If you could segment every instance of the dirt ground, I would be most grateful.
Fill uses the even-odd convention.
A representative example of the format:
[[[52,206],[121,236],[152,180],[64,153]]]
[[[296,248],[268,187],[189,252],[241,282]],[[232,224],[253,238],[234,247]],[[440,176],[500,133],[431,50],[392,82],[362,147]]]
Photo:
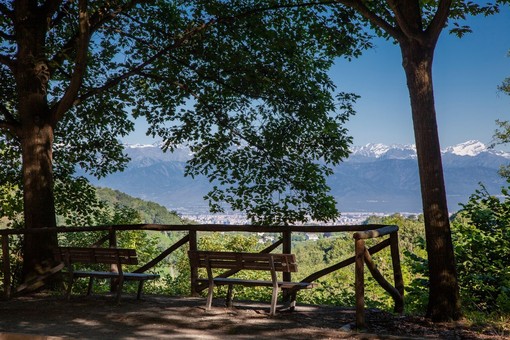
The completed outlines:
[[[367,310],[367,328],[360,332],[351,329],[355,316],[353,309],[334,307],[298,305],[295,312],[281,311],[274,317],[268,316],[269,308],[268,303],[258,303],[234,301],[234,308],[222,308],[223,300],[216,300],[212,310],[205,311],[205,299],[148,295],[137,301],[134,296],[125,295],[118,306],[112,297],[99,295],[87,297],[73,296],[69,302],[62,297],[40,293],[26,297],[20,297],[5,301],[0,301],[0,339],[20,340],[33,339],[232,339],[492,339],[508,339],[509,334],[493,334],[469,328],[463,323],[454,323],[432,324],[423,318],[397,316],[377,310]]]

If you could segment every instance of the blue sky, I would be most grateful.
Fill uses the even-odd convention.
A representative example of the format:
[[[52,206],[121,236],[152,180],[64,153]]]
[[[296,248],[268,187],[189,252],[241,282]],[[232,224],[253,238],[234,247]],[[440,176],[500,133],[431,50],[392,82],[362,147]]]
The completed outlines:
[[[444,31],[436,49],[433,71],[434,88],[441,147],[449,146],[475,139],[488,144],[496,127],[495,119],[510,119],[510,97],[498,91],[497,87],[506,77],[510,77],[510,9],[506,9],[496,16],[469,18],[466,22],[474,31],[460,39]],[[352,61],[339,60],[329,73],[337,85],[339,91],[354,92],[361,96],[356,106],[357,114],[351,118],[347,126],[354,139],[353,145],[363,145],[369,143],[398,144],[414,144],[414,138],[409,100],[399,47],[385,40],[376,40],[374,49],[368,50],[359,58]],[[146,125],[138,122],[136,132],[123,140],[128,143],[151,143],[155,141],[145,135]]]
[[[502,93],[496,89],[506,77],[510,77],[510,58],[508,54],[510,47],[510,10],[506,9],[496,16],[469,18],[466,22],[474,31],[460,39],[443,31],[436,50],[433,68],[433,75],[436,109],[441,146],[446,147],[474,139],[489,144],[496,126],[495,119],[510,119],[510,96]],[[414,144],[414,138],[410,107],[404,72],[401,65],[400,48],[388,41],[377,40],[375,49],[367,51],[359,59],[349,62],[340,59],[331,71],[331,75],[340,90],[354,92],[362,96],[356,106],[357,114],[351,118],[347,126],[354,139],[354,145],[363,145],[367,143],[400,144]]]

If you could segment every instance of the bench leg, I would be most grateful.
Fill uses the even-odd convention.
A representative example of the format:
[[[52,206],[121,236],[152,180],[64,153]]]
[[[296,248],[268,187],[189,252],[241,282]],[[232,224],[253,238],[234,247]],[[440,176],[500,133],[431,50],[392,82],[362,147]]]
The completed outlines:
[[[207,310],[211,309],[212,305],[213,291],[214,287],[214,283],[211,281],[209,284],[208,294],[207,299],[206,308]]]
[[[143,288],[144,280],[140,280],[138,287],[137,294],[137,299],[139,300],[141,297],[142,290]]]
[[[232,301],[233,289],[233,285],[231,284],[227,286],[229,287],[228,288],[226,300],[226,306],[230,308],[231,308],[233,304]]]
[[[270,313],[271,316],[274,316],[276,312],[276,308],[278,293],[278,287],[274,287],[273,290],[271,302]]]
[[[89,279],[89,281],[87,291],[87,295],[88,297],[91,293],[93,285],[93,278],[92,275]]]
[[[291,312],[295,310],[296,303],[296,299],[297,293],[292,293],[290,297],[290,304],[289,309]]]
[[[66,299],[69,300],[70,300],[71,292],[72,292],[72,288],[74,281],[74,279],[71,273],[69,276],[67,289],[66,292]]]
[[[124,281],[124,279],[120,277],[118,285],[116,289],[117,289],[116,300],[117,303],[120,303],[120,300],[123,287]]]

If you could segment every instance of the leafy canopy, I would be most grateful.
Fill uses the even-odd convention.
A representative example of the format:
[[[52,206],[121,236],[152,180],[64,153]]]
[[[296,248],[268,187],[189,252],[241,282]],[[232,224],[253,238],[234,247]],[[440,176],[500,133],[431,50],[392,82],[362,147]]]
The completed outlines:
[[[55,129],[54,166],[57,183],[72,182],[76,165],[98,178],[125,168],[127,162],[119,138],[134,130],[133,118],[145,118],[149,124],[148,134],[162,138],[169,152],[182,143],[189,146],[195,156],[186,169],[187,176],[206,175],[215,185],[207,197],[213,211],[221,211],[227,203],[232,209],[245,211],[254,222],[282,224],[298,221],[333,219],[338,213],[324,178],[331,172],[329,166],[347,157],[351,139],[342,125],[353,112],[352,105],[357,97],[351,94],[334,94],[335,87],[326,73],[336,56],[357,57],[364,48],[370,47],[369,38],[354,10],[334,5],[304,5],[289,1],[177,1],[89,1],[86,10],[89,18],[88,45],[79,39],[78,17],[80,1],[68,1],[52,7],[50,1],[38,2],[38,10],[49,14],[39,33],[44,35],[44,45],[31,64],[44,63],[48,68],[49,81],[46,89],[48,108],[57,118]],[[0,130],[7,132],[0,137],[3,148],[19,149],[19,140],[7,126],[22,119],[17,110],[20,100],[14,73],[19,34],[14,23],[13,10],[19,1],[0,5]],[[86,47],[86,70],[71,105],[66,110],[67,96],[75,84],[76,64]],[[19,174],[20,164],[8,163],[12,171]],[[9,183],[19,183],[13,178],[9,178]],[[11,159],[20,158],[15,152]]]

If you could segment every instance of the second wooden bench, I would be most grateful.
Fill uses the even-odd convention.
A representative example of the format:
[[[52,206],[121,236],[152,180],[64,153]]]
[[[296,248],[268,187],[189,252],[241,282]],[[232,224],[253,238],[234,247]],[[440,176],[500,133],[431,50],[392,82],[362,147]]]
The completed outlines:
[[[138,281],[137,299],[140,298],[144,281],[160,278],[158,274],[131,272],[124,272],[121,265],[138,265],[138,258],[135,249],[115,248],[77,247],[58,247],[55,251],[55,259],[64,263],[67,270],[65,274],[68,276],[67,299],[71,294],[72,286],[76,278],[88,277],[89,281],[87,295],[90,295],[94,279],[118,279],[117,290],[117,303],[120,299],[124,281]],[[74,269],[74,264],[78,263],[83,264],[93,264],[116,265],[116,271],[77,270]]]
[[[233,285],[254,286],[268,286],[273,288],[270,311],[270,315],[275,315],[278,292],[281,289],[306,289],[314,287],[316,284],[305,282],[290,282],[278,280],[277,272],[297,272],[297,266],[295,254],[246,253],[232,252],[198,251],[190,251],[189,255],[191,266],[197,268],[206,268],[207,272],[208,291],[206,308],[210,309],[212,304],[213,290],[215,286],[224,285],[228,285],[227,301],[227,305],[231,305]],[[269,271],[271,274],[271,280],[250,280],[226,277],[213,277],[213,269],[229,269],[234,272],[242,270],[254,270]]]

